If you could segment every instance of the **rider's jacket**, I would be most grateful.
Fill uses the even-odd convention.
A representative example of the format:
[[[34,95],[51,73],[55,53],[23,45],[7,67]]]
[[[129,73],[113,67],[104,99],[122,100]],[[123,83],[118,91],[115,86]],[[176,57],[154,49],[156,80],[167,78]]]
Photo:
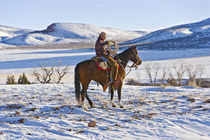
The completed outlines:
[[[98,56],[108,56],[108,53],[107,48],[108,47],[104,46],[108,44],[108,41],[103,42],[105,41],[99,37],[96,42],[95,45],[95,49],[97,57]]]

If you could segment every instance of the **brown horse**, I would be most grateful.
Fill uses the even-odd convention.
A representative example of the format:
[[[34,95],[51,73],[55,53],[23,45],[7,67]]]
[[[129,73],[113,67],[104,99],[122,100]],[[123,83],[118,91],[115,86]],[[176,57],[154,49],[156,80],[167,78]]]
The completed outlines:
[[[98,69],[95,61],[91,60],[85,60],[87,61],[83,61],[77,64],[75,68],[75,96],[78,103],[78,105],[83,107],[83,109],[88,110],[88,109],[85,105],[84,101],[85,97],[88,101],[91,107],[94,107],[94,105],[92,101],[90,99],[87,93],[87,91],[89,84],[91,81],[92,80],[97,82],[103,86],[103,87],[106,85],[107,81],[107,72]],[[136,66],[141,64],[142,62],[138,55],[138,50],[137,52],[136,46],[133,46],[117,55],[115,58],[115,60],[117,56],[120,62],[120,66],[118,74],[122,80],[125,78],[125,67],[126,67],[129,60],[130,60],[134,63],[133,66],[135,65]],[[117,89],[118,93],[118,98],[120,107],[123,108],[123,106],[121,102],[121,91],[123,83],[121,82]],[[113,101],[114,90],[113,85],[110,85],[111,99],[110,103],[111,103],[113,107],[117,107],[116,106]],[[82,91],[81,89],[80,84],[81,82],[82,87]]]

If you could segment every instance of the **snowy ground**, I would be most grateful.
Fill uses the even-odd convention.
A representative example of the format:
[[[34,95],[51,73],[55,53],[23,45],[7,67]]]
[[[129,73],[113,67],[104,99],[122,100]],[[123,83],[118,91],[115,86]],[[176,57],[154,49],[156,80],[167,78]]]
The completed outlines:
[[[82,139],[91,139],[173,139],[194,140],[201,139],[206,140],[210,138],[210,107],[209,103],[205,103],[210,97],[210,89],[183,87],[169,87],[165,88],[157,87],[124,86],[122,99],[126,109],[117,108],[113,108],[108,105],[109,97],[107,92],[103,94],[102,89],[93,84],[92,84],[88,91],[90,97],[94,102],[96,107],[87,112],[82,109],[75,106],[74,91],[73,85],[32,85],[24,86],[18,85],[12,86],[4,85],[0,86],[0,94],[1,98],[0,107],[0,138],[3,139]],[[88,127],[88,122],[95,121],[96,123],[96,127]],[[118,99],[116,95],[114,99]]]
[[[69,72],[67,76],[62,82],[67,83],[73,84],[74,67],[78,63],[84,60],[89,59],[96,54],[93,49],[71,50],[57,50],[59,49],[51,50],[43,49],[31,50],[15,49],[13,50],[0,50],[0,84],[5,84],[6,79],[9,74],[12,74],[16,76],[16,79],[24,72],[29,75],[33,73],[33,69],[38,68],[42,65],[50,66],[54,65],[65,66],[69,66]],[[172,63],[176,65],[183,64],[202,65],[206,70],[202,78],[210,78],[210,49],[198,49],[194,50],[192,49],[190,50],[164,51],[139,51],[139,55],[143,62],[143,63],[138,70],[132,70],[126,78],[126,79],[131,78],[143,80],[148,79],[145,72],[145,65],[150,64],[156,64],[162,67],[166,66],[167,67],[172,67]],[[34,79],[29,76],[30,80],[34,81]],[[129,69],[126,70],[129,71]]]
[[[94,54],[94,50],[24,50],[18,49],[16,50],[0,50],[0,139],[93,139],[184,139],[188,139],[192,140],[203,139],[203,140],[210,139],[210,89],[186,87],[148,87],[130,86],[124,85],[122,92],[122,101],[125,107],[124,109],[109,107],[109,100],[110,97],[107,92],[103,93],[101,87],[97,87],[93,81],[88,90],[88,94],[95,104],[96,108],[91,109],[87,112],[82,109],[77,107],[74,97],[74,87],[73,82],[74,66],[80,61],[91,58]],[[147,79],[144,69],[144,65],[153,63],[167,66],[168,68],[172,64],[179,64],[183,63],[190,64],[202,65],[206,68],[206,72],[203,77],[210,78],[210,49],[202,49],[198,50],[161,51],[140,51],[139,54],[144,63],[137,70],[133,70],[126,78],[131,78],[143,80]],[[6,77],[9,74],[15,74],[17,77],[24,72],[29,75],[33,69],[44,63],[49,66],[53,63],[62,66],[69,65],[70,68],[69,73],[63,81],[63,85],[53,85],[55,84],[45,85],[38,84],[30,85],[5,85]],[[89,121],[96,121],[96,127],[87,127]],[[117,95],[115,95],[115,101],[117,104]],[[29,80],[33,80],[33,78],[29,76]]]

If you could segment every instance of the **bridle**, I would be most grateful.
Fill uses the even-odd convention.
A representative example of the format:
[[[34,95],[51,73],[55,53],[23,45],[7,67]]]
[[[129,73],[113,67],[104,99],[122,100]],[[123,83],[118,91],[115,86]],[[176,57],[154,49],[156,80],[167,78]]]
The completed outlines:
[[[122,65],[123,62],[125,65],[125,63],[120,60],[121,59],[117,59],[118,62],[119,60],[119,63],[124,70],[125,70],[125,67],[128,67],[130,68],[128,72],[126,73],[125,78],[131,71],[131,69],[135,67],[136,70],[138,68],[139,58],[138,59],[137,55],[132,55],[136,57],[134,59],[132,56],[130,60],[134,63],[131,65],[131,66],[127,64],[125,66],[124,68]],[[120,58],[117,56],[116,54],[116,58]],[[132,51],[132,50],[131,49],[131,51]]]
[[[132,56],[129,60],[131,60],[133,63],[130,67],[127,63],[124,68],[122,65],[122,63],[125,63],[121,61],[118,56],[117,52],[119,47],[117,43],[115,43],[114,46],[115,46],[115,50],[112,50],[110,46],[111,45],[107,45],[108,49],[111,55],[112,54],[114,56],[116,56],[117,60],[119,63],[118,63],[125,71],[125,68],[126,66],[130,68],[129,72],[126,72],[128,73],[124,76],[126,77],[131,71],[131,69],[135,67],[137,69],[140,58],[136,55],[132,54],[133,58]],[[132,49],[131,51],[133,51]]]

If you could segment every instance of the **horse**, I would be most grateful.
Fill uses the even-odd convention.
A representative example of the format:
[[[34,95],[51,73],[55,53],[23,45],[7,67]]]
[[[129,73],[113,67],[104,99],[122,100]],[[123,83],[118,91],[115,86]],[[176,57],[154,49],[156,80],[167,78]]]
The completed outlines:
[[[84,110],[88,110],[87,106],[86,108],[84,101],[86,97],[89,103],[91,108],[95,107],[93,103],[90,99],[87,93],[87,91],[89,84],[92,80],[95,81],[101,85],[106,89],[105,87],[107,83],[107,72],[98,69],[95,61],[91,60],[86,60],[77,64],[75,68],[74,82],[75,88],[75,97],[80,107],[81,105]],[[115,103],[113,102],[114,90],[117,90],[118,94],[118,99],[120,108],[124,108],[121,102],[121,91],[126,72],[125,73],[125,69],[130,59],[133,63],[132,67],[133,66],[136,66],[141,65],[142,62],[138,54],[137,48],[136,47],[138,46],[132,46],[117,55],[113,58],[119,60],[118,65],[119,63],[120,67],[118,71],[118,77],[120,77],[121,81],[117,89],[114,89],[112,84],[110,84],[109,90],[110,88],[111,98],[110,102],[114,108],[115,107],[116,107]],[[81,88],[80,83],[82,86],[82,91]]]

